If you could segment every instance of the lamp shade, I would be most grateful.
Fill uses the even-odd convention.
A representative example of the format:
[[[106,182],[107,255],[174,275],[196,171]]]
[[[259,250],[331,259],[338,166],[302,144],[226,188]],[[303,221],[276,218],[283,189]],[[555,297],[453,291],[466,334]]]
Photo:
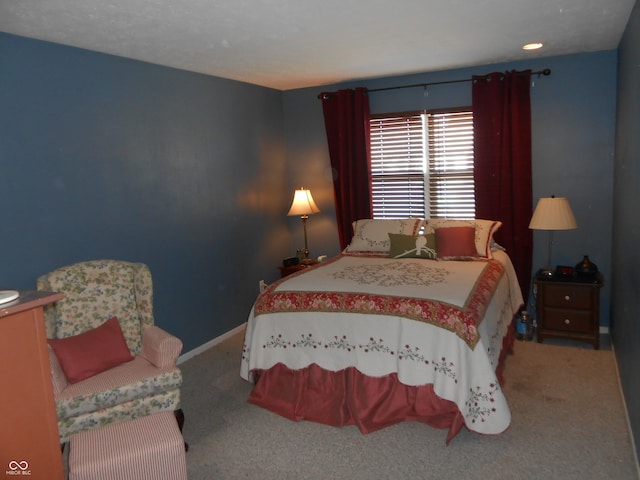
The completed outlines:
[[[313,199],[310,190],[301,188],[295,191],[291,207],[287,215],[288,216],[301,216],[313,214],[320,212],[320,211]]]
[[[541,230],[568,230],[578,228],[575,218],[567,198],[561,197],[553,197],[548,197],[540,198],[532,217],[529,226],[530,229]]]

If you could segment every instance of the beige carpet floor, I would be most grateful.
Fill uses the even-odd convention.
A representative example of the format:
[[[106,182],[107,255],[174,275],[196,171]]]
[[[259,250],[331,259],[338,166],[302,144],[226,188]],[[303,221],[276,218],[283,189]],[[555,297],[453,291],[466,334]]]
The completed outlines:
[[[453,479],[599,479],[636,480],[640,478],[620,393],[614,356],[610,350],[595,351],[588,348],[517,342],[514,356],[507,358],[504,390],[512,411],[512,425],[506,432],[497,436],[483,436],[464,430],[446,447],[446,432],[416,423],[402,423],[365,436],[354,427],[335,428],[308,422],[295,423],[246,402],[251,386],[239,378],[239,366],[242,344],[242,333],[181,364],[184,379],[182,398],[186,420],[184,435],[190,446],[187,458],[190,480],[229,479]]]

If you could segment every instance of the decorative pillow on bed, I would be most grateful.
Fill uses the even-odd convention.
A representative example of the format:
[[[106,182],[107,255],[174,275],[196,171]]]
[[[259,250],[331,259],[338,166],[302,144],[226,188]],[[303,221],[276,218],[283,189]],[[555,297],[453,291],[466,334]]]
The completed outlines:
[[[479,257],[476,250],[475,235],[475,228],[470,226],[458,226],[456,227],[443,227],[435,229],[435,233],[437,248],[437,255],[439,260],[475,260]]]
[[[98,327],[80,334],[60,339],[49,339],[48,343],[52,347],[69,383],[75,383],[133,359],[126,342],[117,318],[113,317]]]
[[[437,259],[436,244],[436,238],[435,234],[419,235],[409,235],[389,233],[390,245],[389,258],[416,258]]]
[[[388,253],[391,245],[389,234],[393,234],[416,235],[423,224],[423,219],[409,219],[396,220],[384,219],[362,219],[354,222],[354,235],[350,243],[345,250],[345,252],[352,253],[361,252]]]
[[[477,219],[464,220],[450,219],[430,219],[426,221],[426,233],[434,232],[436,228],[449,227],[469,226],[475,228],[475,243],[478,256],[484,258],[493,258],[492,252],[493,234],[502,226],[502,222],[498,221]]]

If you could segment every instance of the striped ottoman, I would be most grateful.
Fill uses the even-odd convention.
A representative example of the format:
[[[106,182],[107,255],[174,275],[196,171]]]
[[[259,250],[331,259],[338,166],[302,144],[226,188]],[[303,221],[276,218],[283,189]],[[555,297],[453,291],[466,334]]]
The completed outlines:
[[[187,479],[187,472],[184,441],[174,416],[173,412],[163,412],[132,420],[113,424],[72,435],[69,442],[69,480],[145,480],[176,480]]]

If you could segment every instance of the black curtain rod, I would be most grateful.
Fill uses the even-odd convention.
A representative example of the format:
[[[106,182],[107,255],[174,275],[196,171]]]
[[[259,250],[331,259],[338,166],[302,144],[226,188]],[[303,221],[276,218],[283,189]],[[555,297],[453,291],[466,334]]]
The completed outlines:
[[[429,86],[447,84],[462,83],[467,82],[471,82],[473,78],[464,79],[445,81],[416,84],[380,88],[374,89],[367,89],[367,92],[374,92],[399,89],[422,87],[425,88]],[[551,74],[551,70],[547,68],[539,71],[531,72],[531,75],[537,75],[539,79],[541,75],[547,76]],[[319,100],[320,99],[327,95],[330,95],[334,92],[323,92],[318,95]]]

